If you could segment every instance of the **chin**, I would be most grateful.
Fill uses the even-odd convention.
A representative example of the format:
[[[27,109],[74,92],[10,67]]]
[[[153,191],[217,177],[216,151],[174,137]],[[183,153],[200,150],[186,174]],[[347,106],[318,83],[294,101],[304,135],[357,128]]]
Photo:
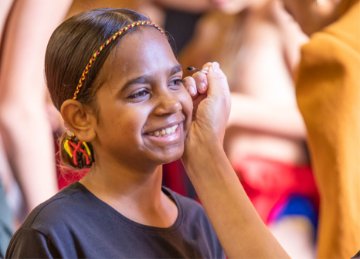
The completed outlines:
[[[167,164],[173,162],[182,158],[183,152],[184,150],[182,149],[180,153],[180,151],[172,153],[171,155],[170,152],[166,154],[166,156],[161,159],[162,163],[163,164]]]

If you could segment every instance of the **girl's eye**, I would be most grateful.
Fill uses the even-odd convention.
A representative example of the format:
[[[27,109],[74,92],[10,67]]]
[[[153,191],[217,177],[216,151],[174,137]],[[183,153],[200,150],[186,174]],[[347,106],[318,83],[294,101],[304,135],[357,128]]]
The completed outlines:
[[[128,96],[128,99],[133,99],[131,100],[139,99],[143,99],[147,97],[150,93],[149,90],[145,89],[143,89],[141,90],[136,92]]]
[[[182,81],[182,79],[178,78],[179,79],[175,79],[171,81],[170,81],[169,85],[171,89],[176,90],[181,88],[183,84]]]

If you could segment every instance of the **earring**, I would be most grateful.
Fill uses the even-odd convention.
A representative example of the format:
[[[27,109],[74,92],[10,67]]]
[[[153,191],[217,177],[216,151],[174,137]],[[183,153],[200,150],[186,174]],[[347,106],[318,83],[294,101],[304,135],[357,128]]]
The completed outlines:
[[[63,161],[75,168],[79,168],[79,169],[91,167],[92,163],[94,162],[93,153],[92,147],[90,143],[83,142],[78,139],[73,132],[67,131],[64,136],[61,143],[61,152]]]

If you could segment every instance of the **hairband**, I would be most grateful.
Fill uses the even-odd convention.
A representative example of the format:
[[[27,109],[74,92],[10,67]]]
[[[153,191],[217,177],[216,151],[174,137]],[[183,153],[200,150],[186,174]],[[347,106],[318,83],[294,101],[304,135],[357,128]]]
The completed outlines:
[[[97,58],[104,48],[106,47],[112,42],[120,36],[130,29],[138,26],[142,26],[149,25],[154,27],[160,31],[161,33],[165,33],[164,32],[159,26],[155,24],[150,21],[136,21],[122,28],[116,32],[110,37],[100,46],[98,50],[94,52],[85,68],[82,73],[77,85],[72,99],[76,100],[81,89],[85,81],[90,69]]]

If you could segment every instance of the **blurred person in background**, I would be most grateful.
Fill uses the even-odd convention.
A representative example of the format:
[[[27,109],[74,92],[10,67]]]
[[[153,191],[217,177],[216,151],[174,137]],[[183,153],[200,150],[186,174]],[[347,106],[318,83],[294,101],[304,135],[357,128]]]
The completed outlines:
[[[51,196],[57,191],[56,181],[54,151],[51,125],[49,121],[46,104],[46,94],[43,68],[46,44],[53,29],[63,18],[71,2],[70,0],[43,1],[39,0],[35,1],[2,0],[0,4],[1,48],[0,71],[0,118],[1,156],[0,181],[1,188],[0,238],[1,242],[0,254],[3,255],[12,232],[31,209]],[[15,186],[19,186],[24,200],[17,200],[13,197]],[[15,204],[5,204],[12,200]],[[16,210],[15,216],[12,210]]]
[[[296,91],[297,101],[305,122],[308,134],[308,140],[311,159],[319,189],[320,199],[320,204],[318,244],[318,258],[351,258],[360,248],[360,225],[359,221],[360,213],[360,166],[359,161],[360,131],[360,80],[359,76],[360,60],[360,0],[297,0],[283,0],[284,6],[310,37],[310,41],[302,47],[301,60],[296,75]]]
[[[173,41],[174,46],[173,47],[176,54],[180,53],[182,50],[193,36],[195,26],[200,17],[205,13],[211,9],[211,3],[207,0],[200,0],[196,1],[188,0],[148,0],[147,2],[152,4],[156,8],[163,11],[163,21],[162,23],[166,31],[170,34]]]
[[[68,11],[66,15],[66,17],[70,17],[81,12],[92,9],[99,8],[124,8],[135,9],[139,9],[140,4],[142,0],[100,0],[96,1],[90,0],[73,0],[71,6]],[[143,1],[146,2],[148,1]]]
[[[317,190],[311,168],[306,145],[306,130],[296,103],[295,92],[292,75],[294,67],[299,59],[300,47],[307,39],[292,18],[286,12],[278,0],[259,0],[255,1],[235,0],[215,1],[211,1],[218,11],[210,13],[200,21],[193,40],[181,54],[180,61],[185,66],[198,66],[205,60],[219,60],[228,78],[232,94],[232,106],[225,139],[226,152],[246,191],[262,219],[269,227],[292,258],[315,258],[315,237],[317,225],[317,215],[318,201]]]

